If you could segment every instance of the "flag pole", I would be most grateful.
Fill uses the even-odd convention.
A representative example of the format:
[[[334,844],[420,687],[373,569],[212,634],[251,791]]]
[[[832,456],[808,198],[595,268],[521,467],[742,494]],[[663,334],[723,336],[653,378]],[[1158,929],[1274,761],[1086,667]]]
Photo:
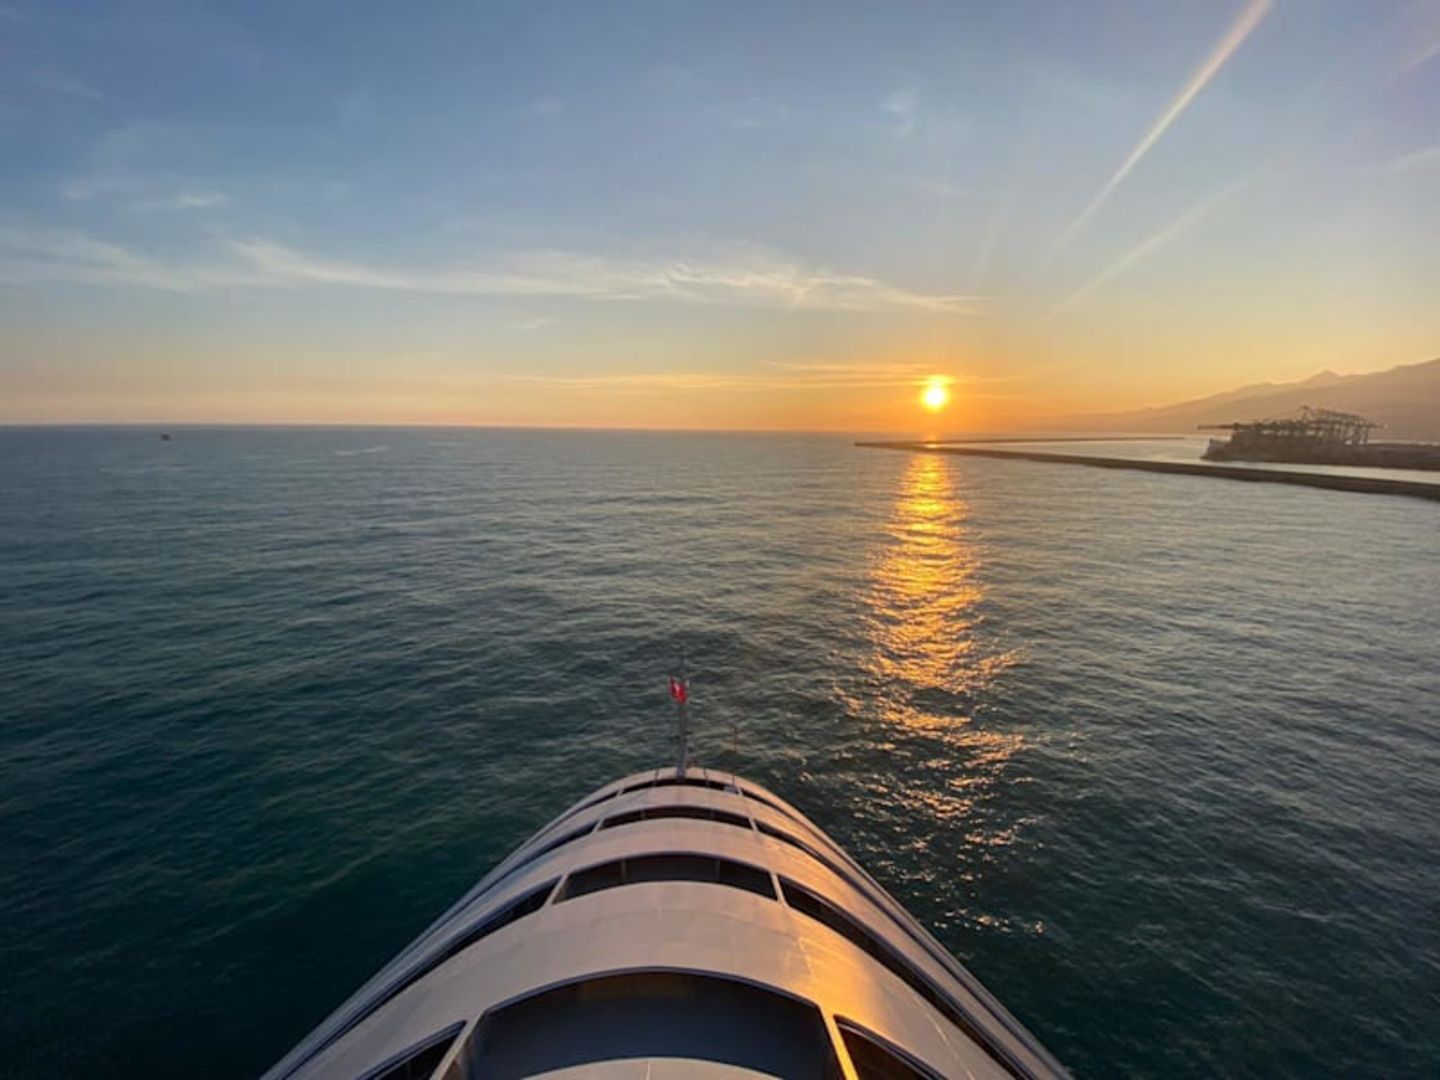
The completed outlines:
[[[686,773],[689,755],[690,722],[689,707],[689,687],[686,652],[682,647],[678,679],[673,679],[671,692],[677,707],[677,775],[683,777]]]

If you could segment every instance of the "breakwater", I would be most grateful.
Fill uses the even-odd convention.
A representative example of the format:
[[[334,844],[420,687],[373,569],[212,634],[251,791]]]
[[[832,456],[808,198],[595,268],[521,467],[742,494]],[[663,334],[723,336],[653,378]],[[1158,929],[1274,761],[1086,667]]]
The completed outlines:
[[[955,445],[923,441],[859,441],[858,447],[1022,460],[1171,474],[1181,474],[1258,483],[1278,483],[1370,494],[1398,495],[1440,501],[1440,484],[1386,478],[1208,464],[1134,459],[1027,450],[999,449],[977,445]]]

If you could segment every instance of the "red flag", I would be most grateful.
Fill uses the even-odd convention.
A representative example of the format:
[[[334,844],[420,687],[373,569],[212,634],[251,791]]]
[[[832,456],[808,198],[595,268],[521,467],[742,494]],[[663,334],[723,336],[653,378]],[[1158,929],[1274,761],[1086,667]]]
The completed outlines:
[[[688,690],[684,683],[672,676],[669,680],[669,688],[670,696],[678,703],[682,704],[686,702],[688,697]]]

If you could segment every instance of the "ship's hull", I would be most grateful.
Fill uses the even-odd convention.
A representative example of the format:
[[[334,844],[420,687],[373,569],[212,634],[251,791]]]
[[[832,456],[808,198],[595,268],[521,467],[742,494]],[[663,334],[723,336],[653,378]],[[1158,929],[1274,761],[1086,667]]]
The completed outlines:
[[[833,1078],[1063,1075],[1063,1069],[1022,1025],[819,828],[778,797],[738,777],[692,768],[682,775],[665,768],[617,781],[575,805],[514,852],[265,1075],[270,1080],[317,1077],[374,1080],[540,1076],[561,1077],[768,1076]]]

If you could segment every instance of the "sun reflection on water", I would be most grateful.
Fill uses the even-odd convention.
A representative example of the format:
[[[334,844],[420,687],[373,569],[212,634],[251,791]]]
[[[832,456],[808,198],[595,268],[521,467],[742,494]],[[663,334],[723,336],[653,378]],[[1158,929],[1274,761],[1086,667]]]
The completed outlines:
[[[930,783],[912,788],[903,797],[932,819],[945,820],[970,813],[977,799],[1024,743],[1020,734],[976,726],[972,712],[977,696],[1016,662],[1013,652],[999,648],[982,633],[981,603],[984,598],[978,549],[966,526],[970,508],[956,486],[953,464],[943,456],[918,453],[910,457],[886,531],[887,537],[871,564],[866,616],[870,650],[866,661],[874,692],[869,704],[887,723],[943,741],[946,757],[926,768]],[[1006,839],[976,836],[974,843],[1008,843]]]

